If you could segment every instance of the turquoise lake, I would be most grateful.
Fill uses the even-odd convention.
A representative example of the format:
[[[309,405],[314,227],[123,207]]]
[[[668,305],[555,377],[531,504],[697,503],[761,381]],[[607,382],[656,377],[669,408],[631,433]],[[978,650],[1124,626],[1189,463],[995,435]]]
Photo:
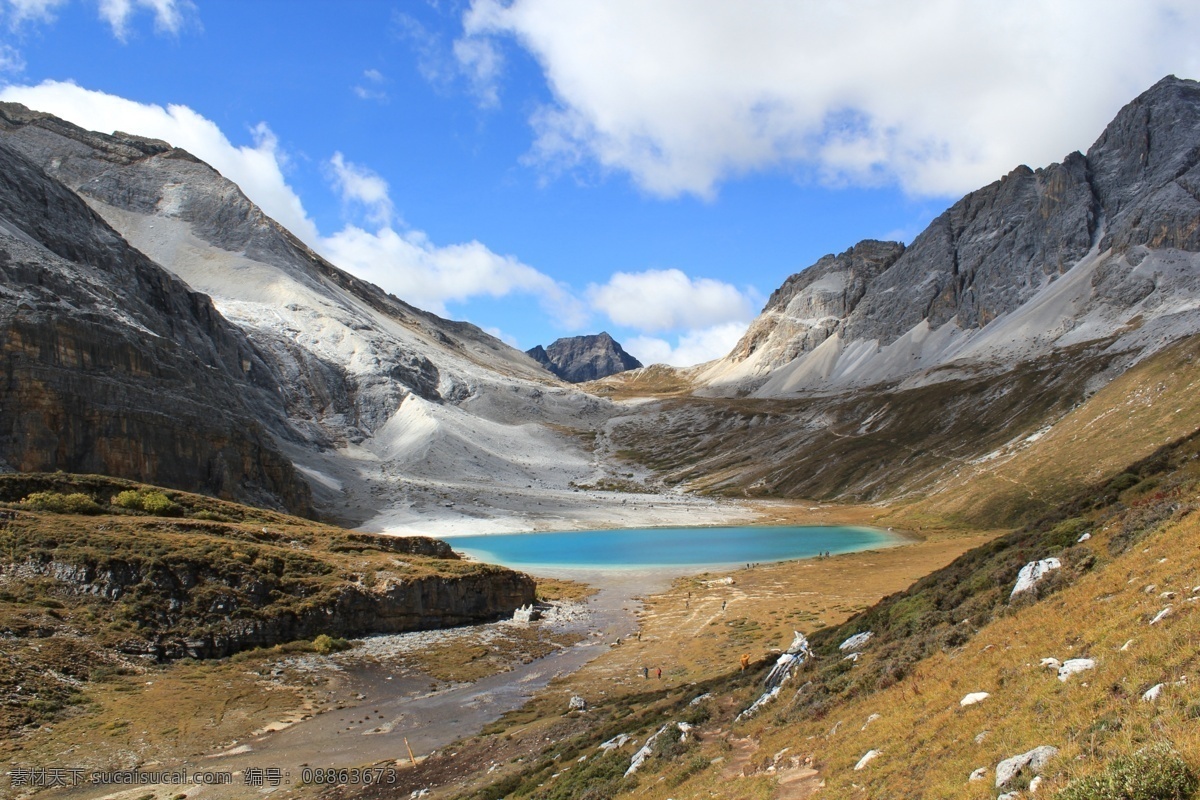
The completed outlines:
[[[634,569],[638,568],[741,565],[813,557],[827,551],[834,554],[861,550],[893,544],[897,539],[885,532],[866,528],[835,526],[744,526],[737,527],[655,528],[483,535],[441,537],[456,549],[482,561],[518,568]]]

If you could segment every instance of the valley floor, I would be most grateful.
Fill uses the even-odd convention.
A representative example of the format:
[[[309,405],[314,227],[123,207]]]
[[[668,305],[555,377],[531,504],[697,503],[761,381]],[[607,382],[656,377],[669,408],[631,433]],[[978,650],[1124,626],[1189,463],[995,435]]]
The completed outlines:
[[[572,695],[589,700],[711,679],[735,669],[743,652],[757,662],[790,641],[792,629],[834,624],[935,569],[989,536],[935,535],[900,547],[702,575],[684,569],[606,573],[560,573],[600,589],[586,604],[566,600],[548,620],[525,627],[508,623],[363,640],[354,650],[331,656],[265,651],[216,662],[181,663],[114,678],[91,691],[91,703],[6,748],[4,772],[18,766],[82,766],[90,770],[191,768],[245,774],[245,769],[278,767],[292,774],[292,783],[278,786],[279,796],[309,796],[327,787],[299,786],[304,767],[390,766],[410,792],[446,781],[450,792],[461,790],[463,779],[475,779],[471,739],[447,749],[457,737],[471,737],[506,712],[517,714],[517,728],[534,730],[559,717]],[[657,524],[710,522],[821,523],[872,524],[883,510],[764,502],[727,503],[688,497],[627,496],[624,505],[655,506]],[[40,796],[167,800],[185,792],[189,798],[240,796],[229,787],[142,786],[53,790]],[[595,508],[593,520],[572,527],[626,524],[609,503]],[[571,492],[567,500],[576,512],[606,493]],[[439,515],[447,529],[455,525],[456,506]],[[20,797],[25,793],[4,785],[0,797]],[[422,766],[412,770],[408,746]],[[517,735],[516,742],[532,747],[534,740]]]

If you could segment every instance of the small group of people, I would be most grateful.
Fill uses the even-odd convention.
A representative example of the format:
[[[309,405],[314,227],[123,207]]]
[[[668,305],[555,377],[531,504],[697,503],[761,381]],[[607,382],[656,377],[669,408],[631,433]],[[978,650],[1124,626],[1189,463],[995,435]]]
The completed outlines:
[[[648,666],[643,666],[642,670],[644,679],[648,679],[651,670]],[[660,666],[655,669],[657,679],[662,679],[662,670]]]

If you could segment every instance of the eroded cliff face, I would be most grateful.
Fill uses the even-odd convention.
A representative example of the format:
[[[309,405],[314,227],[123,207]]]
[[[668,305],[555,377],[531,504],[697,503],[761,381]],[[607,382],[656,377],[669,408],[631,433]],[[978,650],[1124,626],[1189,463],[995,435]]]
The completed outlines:
[[[21,155],[0,143],[0,424],[0,461],[12,470],[104,473],[311,515],[310,491],[266,432],[270,426],[286,438],[288,427],[277,384],[255,347],[215,310],[208,298],[189,289],[132,247],[71,192]]]
[[[118,648],[125,653],[163,659],[224,657],[240,651],[325,635],[348,637],[436,629],[497,620],[536,600],[535,581],[527,575],[498,567],[476,569],[469,574],[406,578],[386,577],[372,587],[348,582],[314,594],[297,606],[276,610],[270,607],[280,587],[268,576],[232,575],[200,562],[153,565],[116,560],[77,563],[47,560],[10,564],[0,570],[0,579],[51,578],[68,592],[95,596],[112,602],[130,600],[144,607],[144,618],[138,619],[148,636],[127,636]]]

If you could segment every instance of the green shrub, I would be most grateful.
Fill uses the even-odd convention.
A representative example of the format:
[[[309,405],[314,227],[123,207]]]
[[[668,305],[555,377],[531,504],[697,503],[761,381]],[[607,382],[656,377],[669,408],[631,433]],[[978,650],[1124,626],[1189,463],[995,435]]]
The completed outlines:
[[[312,643],[313,650],[322,655],[328,655],[335,652],[339,652],[348,649],[350,645],[346,639],[333,637],[326,634],[321,634],[314,639]]]
[[[1074,780],[1056,795],[1056,800],[1183,800],[1193,797],[1200,785],[1195,774],[1173,749],[1161,745],[1142,750],[1130,755],[1115,758],[1100,772]]]
[[[141,511],[158,516],[181,516],[183,512],[183,507],[175,503],[162,492],[152,491],[125,490],[111,498],[111,504],[124,509],[136,511]]]
[[[89,496],[82,493],[65,494],[54,492],[36,492],[27,496],[20,504],[35,510],[56,513],[83,514],[97,514],[103,509]]]
[[[164,494],[160,492],[147,492],[142,499],[142,509],[148,513],[158,516],[180,516],[183,510],[182,507],[171,500]]]
[[[111,505],[130,510],[142,510],[142,497],[141,493],[135,490],[125,490],[111,498]]]

